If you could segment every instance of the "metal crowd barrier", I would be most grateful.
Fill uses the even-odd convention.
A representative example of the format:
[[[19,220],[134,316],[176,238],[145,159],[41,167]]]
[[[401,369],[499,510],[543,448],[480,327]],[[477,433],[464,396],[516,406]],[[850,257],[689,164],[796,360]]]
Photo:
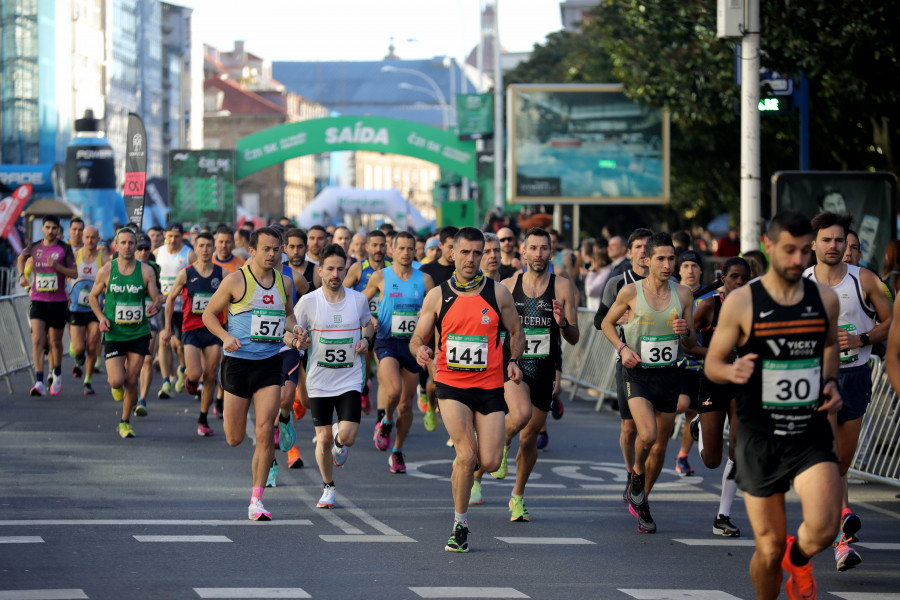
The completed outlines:
[[[29,318],[29,300],[27,294],[18,294],[10,296],[0,296],[0,376],[5,379],[9,394],[13,392],[10,375],[21,370],[30,370],[34,377],[31,341],[31,334]]]
[[[872,370],[873,387],[871,401],[863,421],[857,450],[851,464],[850,473],[862,479],[895,485],[900,485],[900,400],[892,388],[883,361],[878,360]]]
[[[7,267],[0,267],[0,297],[12,295],[15,293],[18,283],[18,274],[16,266],[9,266]]]
[[[595,312],[585,308],[578,308],[578,324],[580,332],[580,341],[575,347],[563,342],[562,347],[562,378],[574,384],[570,392],[569,401],[573,400],[579,389],[583,387],[596,392],[598,398],[595,410],[601,410],[604,400],[616,397],[615,372],[615,349],[606,338],[601,331],[595,329],[593,323]]]

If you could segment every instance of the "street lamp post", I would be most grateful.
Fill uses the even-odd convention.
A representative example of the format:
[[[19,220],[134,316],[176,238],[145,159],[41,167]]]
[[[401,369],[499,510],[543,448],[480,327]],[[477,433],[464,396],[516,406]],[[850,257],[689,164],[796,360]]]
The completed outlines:
[[[442,111],[442,122],[445,130],[449,129],[449,123],[447,113],[447,106],[446,102],[443,98],[436,95],[433,90],[422,86],[417,86],[410,84],[407,82],[401,82],[397,87],[401,89],[420,92],[432,98],[439,103]]]
[[[428,75],[418,70],[400,67],[396,67],[392,65],[385,65],[381,67],[381,72],[400,73],[405,73],[414,75],[426,81],[434,93],[434,97],[438,100],[442,113],[445,130],[447,127],[448,119],[447,112],[448,104],[446,98],[437,83]]]

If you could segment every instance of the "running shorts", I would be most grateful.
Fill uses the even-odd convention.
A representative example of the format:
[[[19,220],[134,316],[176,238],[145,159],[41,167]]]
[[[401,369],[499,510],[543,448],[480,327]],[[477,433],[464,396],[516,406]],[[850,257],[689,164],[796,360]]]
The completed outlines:
[[[70,311],[68,315],[68,323],[73,326],[81,327],[85,327],[92,323],[98,322],[96,315],[91,311],[78,312],[74,311]]]
[[[643,398],[649,401],[655,410],[664,413],[675,413],[677,409],[677,402],[681,387],[681,373],[679,367],[671,367],[651,369],[638,367],[632,369],[624,368],[625,395],[629,400],[633,398]]]
[[[871,374],[868,364],[863,364],[857,366],[841,369],[839,373],[840,393],[843,405],[837,415],[838,424],[858,419],[864,416],[871,398],[872,388]]]
[[[30,304],[29,318],[31,319],[43,321],[47,327],[60,330],[64,329],[67,321],[68,313],[68,301],[50,302],[46,301],[32,300]]]
[[[182,342],[185,346],[190,345],[202,349],[214,345],[222,346],[223,342],[216,336],[204,328],[193,329],[182,333]]]
[[[409,341],[401,338],[379,339],[376,338],[374,349],[375,354],[379,361],[386,357],[390,357],[396,359],[399,363],[401,368],[411,373],[417,374],[422,372],[423,368],[419,365],[409,350]]]
[[[256,391],[269,386],[281,386],[283,382],[281,378],[282,357],[278,354],[262,359],[246,359],[228,356],[224,356],[221,368],[221,379],[222,387],[225,391],[241,398],[250,399]]]
[[[359,391],[352,390],[333,397],[310,397],[310,411],[312,415],[313,423],[316,427],[332,425],[335,412],[337,413],[338,421],[346,421],[358,423],[361,421],[361,395]]]
[[[472,388],[468,389],[463,389],[436,382],[436,399],[441,400],[452,400],[460,402],[465,405],[471,410],[486,415],[496,412],[508,413],[508,409],[505,401],[503,388],[485,389]]]
[[[104,345],[105,353],[105,359],[109,359],[119,357],[124,357],[129,354],[137,354],[143,356],[149,355],[150,351],[150,344],[151,336],[147,335],[132,340],[120,341],[112,341],[106,340]]]

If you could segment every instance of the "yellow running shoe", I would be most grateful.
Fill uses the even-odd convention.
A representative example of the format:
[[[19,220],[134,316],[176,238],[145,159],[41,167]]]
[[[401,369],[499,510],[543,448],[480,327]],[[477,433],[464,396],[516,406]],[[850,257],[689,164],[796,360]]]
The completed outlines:
[[[124,398],[124,387],[120,387],[116,388],[111,388],[111,390],[114,401],[118,402],[122,402]]]
[[[474,479],[470,494],[469,505],[475,505],[482,504],[483,500],[481,483],[478,479]]]
[[[118,428],[118,432],[121,438],[131,438],[136,437],[130,423],[126,422],[120,422]]]
[[[175,386],[175,392],[181,393],[185,391],[185,387],[186,373],[185,369],[179,366],[177,370],[177,378]]]
[[[497,471],[493,472],[492,475],[495,479],[502,480],[507,476],[508,470],[508,458],[509,446],[504,446],[501,463]]]
[[[432,432],[437,428],[437,418],[435,410],[429,406],[423,418],[424,425],[427,431]]]
[[[524,498],[521,496],[512,495],[509,502],[510,521],[519,522],[529,522],[529,514],[524,505]]]

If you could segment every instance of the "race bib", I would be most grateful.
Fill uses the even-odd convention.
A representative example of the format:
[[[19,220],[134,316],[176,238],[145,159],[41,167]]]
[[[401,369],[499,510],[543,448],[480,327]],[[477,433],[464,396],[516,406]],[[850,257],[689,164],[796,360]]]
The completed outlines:
[[[373,298],[368,301],[370,313],[373,318],[377,318],[378,306],[379,302]]]
[[[851,349],[841,350],[840,355],[840,359],[841,367],[849,366],[853,363],[857,362],[859,353],[859,348],[855,348]],[[857,328],[852,324],[843,324],[838,327],[850,334],[855,335],[857,334]]]
[[[196,293],[192,295],[191,306],[191,312],[194,314],[202,314],[212,297],[212,293]]]
[[[116,324],[135,324],[139,323],[143,320],[144,312],[144,308],[142,303],[123,303],[121,302],[116,304],[114,319]]]
[[[77,297],[76,304],[80,307],[89,308],[90,304],[89,299],[91,290],[85,288],[80,289]]]
[[[37,292],[57,292],[59,283],[57,273],[35,273],[35,288]]]
[[[645,368],[653,368],[666,367],[676,364],[678,353],[678,345],[680,336],[676,334],[659,336],[643,335],[641,339],[640,353],[642,362],[641,366]]]
[[[762,406],[779,407],[814,406],[819,402],[820,388],[821,367],[819,359],[782,360],[764,360],[762,374]]]
[[[391,318],[391,336],[396,337],[410,337],[415,329],[418,319],[418,315],[417,311],[394,311]]]
[[[162,295],[168,295],[168,294],[174,286],[174,284],[176,277],[160,277],[160,287]]]
[[[316,364],[321,367],[328,368],[348,368],[353,366],[354,362],[354,340],[352,337],[346,338],[333,338],[319,337],[316,358]]]
[[[448,334],[447,339],[446,359],[448,369],[461,371],[476,372],[486,371],[488,356],[488,336],[479,336]]]
[[[253,309],[251,317],[250,338],[255,341],[276,342],[281,342],[284,335],[284,331],[285,315],[284,311],[260,309]]]
[[[524,331],[526,339],[525,350],[521,357],[531,359],[548,357],[550,352],[550,328],[535,328],[531,329],[527,328]]]

